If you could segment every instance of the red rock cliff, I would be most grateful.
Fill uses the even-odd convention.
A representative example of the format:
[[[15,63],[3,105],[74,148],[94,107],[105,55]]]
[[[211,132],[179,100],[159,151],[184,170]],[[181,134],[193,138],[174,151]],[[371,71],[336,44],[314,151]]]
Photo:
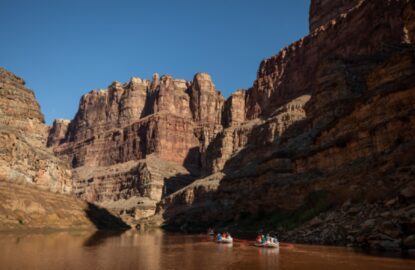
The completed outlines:
[[[407,1],[379,1],[371,3],[371,1],[361,1],[359,5],[354,6],[349,12],[336,16],[331,20],[314,31],[309,35],[281,50],[279,54],[263,61],[260,65],[256,81],[247,94],[247,119],[253,119],[259,117],[267,117],[277,108],[291,99],[304,94],[311,94],[316,87],[313,83],[316,76],[317,68],[322,60],[332,57],[348,58],[357,55],[367,55],[394,45],[407,41],[408,32],[413,32],[412,20],[406,21],[402,14]],[[407,10],[407,14],[412,13]]]
[[[235,123],[219,132],[207,149],[207,177],[193,182],[190,186],[162,199],[158,211],[168,225],[191,229],[205,229],[208,223],[220,226],[231,223],[253,230],[263,227],[279,231],[284,239],[301,242],[343,244],[384,249],[411,248],[407,244],[414,233],[415,217],[411,209],[415,209],[414,155],[415,143],[414,139],[415,73],[414,37],[415,7],[414,1],[398,0],[394,1],[312,1],[310,19],[312,33],[261,63],[255,84],[242,97],[231,97],[225,108],[237,100],[236,106],[245,109],[245,117],[238,116],[230,110],[225,115],[227,120]]]
[[[405,247],[406,239],[414,234],[414,166],[414,105],[415,69],[414,48],[415,24],[414,1],[404,0],[382,1],[311,1],[310,20],[310,34],[289,46],[260,64],[255,82],[250,89],[236,92],[226,101],[216,89],[209,75],[198,73],[191,82],[155,75],[152,82],[136,78],[125,84],[115,83],[105,90],[93,91],[82,97],[78,113],[68,126],[58,123],[50,131],[49,142],[56,154],[73,166],[76,195],[129,215],[138,220],[152,216],[157,205],[157,215],[166,225],[204,230],[210,224],[222,225],[231,223],[243,226],[265,226],[281,232],[292,241],[344,244],[390,249]]]
[[[224,99],[216,89],[209,75],[204,73],[195,74],[193,81],[177,80],[167,75],[160,78],[156,73],[151,81],[133,78],[126,84],[115,82],[106,89],[92,91],[81,98],[79,109],[74,119],[68,124],[62,121],[56,121],[50,131],[48,145],[52,147],[57,155],[71,165],[74,170],[76,193],[81,197],[94,202],[108,203],[123,200],[130,200],[125,206],[132,209],[137,203],[134,198],[146,198],[152,201],[146,209],[150,209],[168,191],[180,187],[198,174],[201,169],[206,146],[221,128]],[[170,169],[162,170],[162,174],[150,164],[156,160]],[[153,187],[151,192],[140,192],[149,184]],[[150,168],[147,175],[141,175],[143,167]],[[167,180],[175,177],[175,173],[181,175],[175,180],[178,184]],[[150,193],[159,195],[150,197]],[[137,177],[142,179],[137,183]],[[143,215],[140,211],[137,216]],[[91,171],[98,172],[94,175]]]
[[[42,229],[93,229],[104,226],[120,227],[122,223],[116,218],[102,213],[108,213],[70,195],[74,190],[70,167],[54,156],[52,151],[46,147],[46,143],[48,128],[44,123],[43,115],[32,91],[26,88],[23,80],[5,69],[0,68],[0,206],[0,231],[7,230]],[[53,129],[57,137],[64,137],[66,122],[60,120],[55,122]]]
[[[341,15],[349,13],[350,9],[354,8],[363,2],[363,0],[312,0],[310,6],[309,19],[310,33],[322,26],[328,23],[332,20],[334,20]]]
[[[48,129],[44,122],[43,115],[32,91],[25,87],[25,82],[20,78],[0,67],[0,176],[0,180],[16,181],[23,183],[35,184],[43,188],[65,193],[69,193],[72,189],[71,176],[70,170],[58,159],[53,154],[50,150],[46,148],[46,141]]]

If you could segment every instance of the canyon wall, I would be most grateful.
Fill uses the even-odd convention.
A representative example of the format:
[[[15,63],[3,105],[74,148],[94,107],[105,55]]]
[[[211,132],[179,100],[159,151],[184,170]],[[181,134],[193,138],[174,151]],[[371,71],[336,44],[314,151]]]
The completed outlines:
[[[381,249],[411,248],[410,241],[415,233],[415,166],[413,161],[415,157],[414,124],[415,92],[414,1],[313,1],[310,16],[311,33],[283,50],[277,55],[263,61],[259,67],[258,76],[252,88],[245,92],[243,107],[246,113],[244,123],[224,128],[207,148],[208,172],[212,174],[194,182],[190,186],[164,198],[158,206],[158,211],[167,227],[189,230],[201,230],[215,226],[229,230],[241,228],[254,232],[261,228],[279,232],[282,239],[291,241],[332,244],[344,244]]]
[[[335,20],[338,17],[343,14],[345,16],[349,13],[350,9],[354,8],[363,2],[362,0],[311,0],[309,15],[309,21],[310,33],[322,26],[326,24],[330,23],[331,20]]]
[[[403,1],[381,1],[374,3],[368,3],[368,1],[359,1],[359,4],[355,6],[347,13],[339,15],[317,29],[307,36],[280,51],[280,53],[261,62],[256,80],[252,88],[248,91],[246,108],[248,120],[260,117],[269,117],[275,109],[290,100],[301,95],[312,93],[316,87],[315,81],[318,65],[322,60],[335,57],[346,59],[359,55],[369,55],[400,43],[408,43],[407,37],[409,32],[413,32],[413,27],[410,31],[411,19],[407,23],[401,13],[404,12]]]
[[[92,91],[81,98],[79,109],[74,119],[70,121],[56,120],[49,132],[48,144],[60,158],[73,168],[75,194],[88,201],[104,205],[134,219],[139,219],[154,213],[156,204],[164,196],[173,192],[194,180],[201,172],[207,145],[222,128],[222,117],[225,98],[216,89],[209,75],[204,73],[197,73],[192,81],[178,80],[167,75],[160,78],[158,74],[154,75],[152,81],[133,78],[126,84],[115,82],[106,89]]]
[[[54,156],[52,151],[46,148],[46,141],[48,132],[48,128],[44,123],[43,115],[32,91],[25,87],[25,82],[20,78],[0,67],[0,178],[4,180],[33,184],[54,191],[64,193],[70,193],[72,189],[72,184],[70,167],[65,165],[62,161]]]
[[[79,197],[116,211],[132,224],[143,221],[159,222],[170,228],[189,230],[203,230],[212,225],[225,229],[240,228],[256,232],[260,227],[280,232],[282,238],[291,241],[333,244],[346,244],[383,249],[411,248],[407,241],[415,236],[414,148],[415,66],[414,44],[415,28],[415,1],[404,0],[382,1],[336,1],[312,0],[310,11],[310,34],[260,63],[256,79],[250,89],[236,91],[226,101],[215,87],[209,74],[197,73],[192,81],[177,80],[169,76],[154,75],[152,81],[135,78],[124,84],[116,82],[103,90],[94,90],[81,98],[79,109],[72,121],[56,121],[50,131],[47,143],[61,159],[72,168],[74,192]]]
[[[72,173],[71,168],[53,154],[51,150],[46,147],[48,128],[44,123],[43,115],[32,91],[26,88],[23,80],[5,69],[0,68],[0,215],[0,231],[7,230],[34,229],[90,229],[116,227],[125,227],[124,223],[107,211],[80,200],[71,195],[73,191]],[[56,134],[64,134],[63,127],[65,122],[58,121],[60,127],[55,126]]]
[[[56,153],[68,162],[75,168],[85,166],[106,166],[144,158],[149,154],[153,153],[160,158],[190,167],[200,168],[199,148],[203,143],[207,143],[221,127],[224,98],[215,88],[208,74],[198,73],[192,82],[174,79],[170,76],[159,77],[155,75],[153,81],[142,80],[138,78],[134,78],[126,84],[115,82],[107,89],[90,92],[81,98],[79,110],[74,119],[67,125],[55,121],[49,136],[48,145],[53,146]],[[61,131],[66,130],[65,136]]]

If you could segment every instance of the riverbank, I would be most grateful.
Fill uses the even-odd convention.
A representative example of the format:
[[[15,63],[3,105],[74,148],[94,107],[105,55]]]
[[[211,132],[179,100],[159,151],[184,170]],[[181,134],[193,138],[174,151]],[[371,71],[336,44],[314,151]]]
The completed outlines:
[[[0,231],[31,231],[82,230],[117,229],[124,229],[129,228],[123,221],[106,210],[91,204],[67,194],[62,194],[40,189],[41,188],[28,184],[19,184],[7,181],[0,181]]]
[[[165,230],[198,233],[203,233],[210,227],[218,231],[228,231],[237,235],[249,235],[253,238],[260,231],[277,233],[279,240],[295,243],[351,247],[365,250],[394,252],[401,253],[411,253],[415,251],[415,204],[401,203],[399,198],[381,204],[377,203],[355,203],[348,201],[341,205],[326,205],[323,200],[316,200],[314,204],[308,204],[308,207],[301,207],[293,211],[277,212],[268,215],[258,216],[248,216],[235,221],[204,224],[203,222],[186,223],[182,225],[168,224],[164,226]]]

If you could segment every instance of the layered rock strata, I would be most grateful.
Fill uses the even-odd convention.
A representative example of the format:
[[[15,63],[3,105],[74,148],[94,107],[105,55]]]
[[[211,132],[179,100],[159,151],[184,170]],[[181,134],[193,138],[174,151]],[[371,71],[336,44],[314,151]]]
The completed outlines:
[[[58,156],[73,168],[75,192],[78,196],[89,201],[105,205],[122,213],[129,212],[137,219],[150,213],[154,215],[155,204],[164,196],[182,187],[200,174],[202,163],[206,163],[203,158],[206,147],[216,134],[222,130],[222,111],[224,104],[224,98],[216,89],[209,75],[204,73],[197,73],[192,81],[178,80],[166,75],[161,77],[155,74],[152,81],[133,78],[127,83],[123,84],[116,82],[110,85],[107,89],[90,92],[81,98],[79,110],[71,122],[56,121],[50,130],[48,144]]]
[[[130,227],[119,218],[107,210],[79,199],[67,194],[62,194],[48,191],[29,184],[23,184],[0,180],[0,231],[15,231],[39,230],[43,232],[46,230],[89,230],[93,231],[99,229],[127,229]]]
[[[69,166],[56,157],[51,150],[46,147],[48,128],[44,123],[43,115],[32,91],[25,87],[25,82],[20,78],[0,67],[0,231],[6,230],[37,229],[90,229],[114,227],[127,227],[124,223],[107,211],[80,200],[71,195],[73,191],[72,173]],[[54,126],[56,134],[64,133],[62,125],[66,122],[56,121]]]
[[[198,73],[192,82],[181,80],[175,80],[170,76],[163,76],[160,80],[157,75],[152,82],[134,78],[127,84],[113,83],[108,89],[91,92],[82,97],[78,113],[70,123],[63,139],[57,122],[51,130],[49,140],[49,146],[55,146],[54,151],[69,162],[75,168],[87,165],[94,165],[105,166],[135,160],[144,159],[146,155],[154,153],[163,159],[192,167],[199,167],[200,160],[198,154],[201,143],[212,138],[217,131],[221,129],[223,98],[215,88],[208,74]],[[195,129],[201,132],[195,136]]]
[[[159,213],[164,217],[166,226],[203,230],[209,226],[232,226],[254,231],[261,227],[279,231],[283,239],[291,241],[333,244],[345,244],[382,249],[410,248],[408,244],[415,233],[414,196],[414,148],[415,62],[413,39],[414,2],[403,1],[350,1],[330,13],[327,6],[334,4],[327,1],[312,1],[311,22],[312,33],[269,59],[262,62],[254,86],[245,93],[245,122],[225,128],[210,144],[207,152],[209,173],[214,173],[167,197],[159,205]]]
[[[332,20],[334,20],[338,17],[343,14],[345,17],[350,10],[363,2],[362,0],[312,0],[311,2],[309,14],[309,19],[310,33],[322,26],[328,23]]]
[[[143,159],[136,161],[130,161],[109,166],[85,166],[74,169],[74,191],[75,195],[100,206],[109,209],[123,217],[123,219],[131,224],[140,219],[154,215],[157,203],[164,197],[190,184],[195,178],[187,169],[173,162],[163,160],[158,158],[154,155],[150,155]]]
[[[261,62],[256,80],[252,88],[248,91],[246,108],[247,112],[247,119],[253,119],[259,117],[267,117],[283,104],[301,95],[310,94],[316,89],[315,80],[320,62],[333,57],[347,59],[357,56],[369,55],[393,48],[396,44],[408,43],[408,38],[413,32],[411,16],[412,4],[408,1],[401,1],[361,1],[347,12],[334,18],[314,31],[309,35],[299,40],[286,48],[282,49],[280,53]]]
[[[207,73],[197,74],[192,81],[176,80],[169,76],[154,76],[152,81],[135,78],[124,84],[115,82],[107,89],[91,92],[81,98],[79,112],[70,123],[56,122],[50,132],[48,142],[58,156],[73,168],[75,193],[80,197],[118,211],[136,221],[150,218],[156,209],[156,219],[171,227],[203,230],[210,226],[224,226],[228,224],[256,231],[260,225],[280,232],[290,241],[348,244],[386,249],[409,248],[407,244],[414,235],[415,217],[413,213],[414,149],[414,79],[415,75],[414,44],[415,23],[414,2],[407,0],[381,1],[332,1],[312,0],[310,14],[310,34],[284,49],[280,53],[261,62],[255,82],[250,89],[236,91],[226,102]]]
[[[37,189],[29,185],[24,185],[6,181],[0,181],[0,231],[7,230],[32,229],[95,229],[95,225],[89,218],[86,212],[88,205],[82,201],[69,196]]]
[[[43,115],[32,91],[25,87],[25,82],[20,78],[0,67],[0,178],[10,181],[34,184],[43,188],[58,192],[66,193],[70,193],[72,189],[71,173],[70,168],[63,163],[60,159],[56,158],[51,150],[46,148],[46,141],[48,132],[48,128],[44,123]]]

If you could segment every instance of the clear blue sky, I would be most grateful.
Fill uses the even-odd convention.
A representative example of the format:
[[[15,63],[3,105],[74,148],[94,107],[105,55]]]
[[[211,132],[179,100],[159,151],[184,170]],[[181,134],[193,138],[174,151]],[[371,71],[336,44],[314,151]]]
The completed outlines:
[[[72,119],[77,109],[80,97],[91,90],[106,87],[114,80],[125,82],[132,76],[150,79],[153,73],[170,74],[174,77],[191,80],[196,72],[208,72],[225,97],[238,88],[247,88],[251,86],[261,60],[277,53],[281,49],[308,33],[308,18],[309,0],[167,0],[149,1],[67,0],[0,0],[0,65],[25,79],[28,87],[34,90],[49,125],[55,117]]]

